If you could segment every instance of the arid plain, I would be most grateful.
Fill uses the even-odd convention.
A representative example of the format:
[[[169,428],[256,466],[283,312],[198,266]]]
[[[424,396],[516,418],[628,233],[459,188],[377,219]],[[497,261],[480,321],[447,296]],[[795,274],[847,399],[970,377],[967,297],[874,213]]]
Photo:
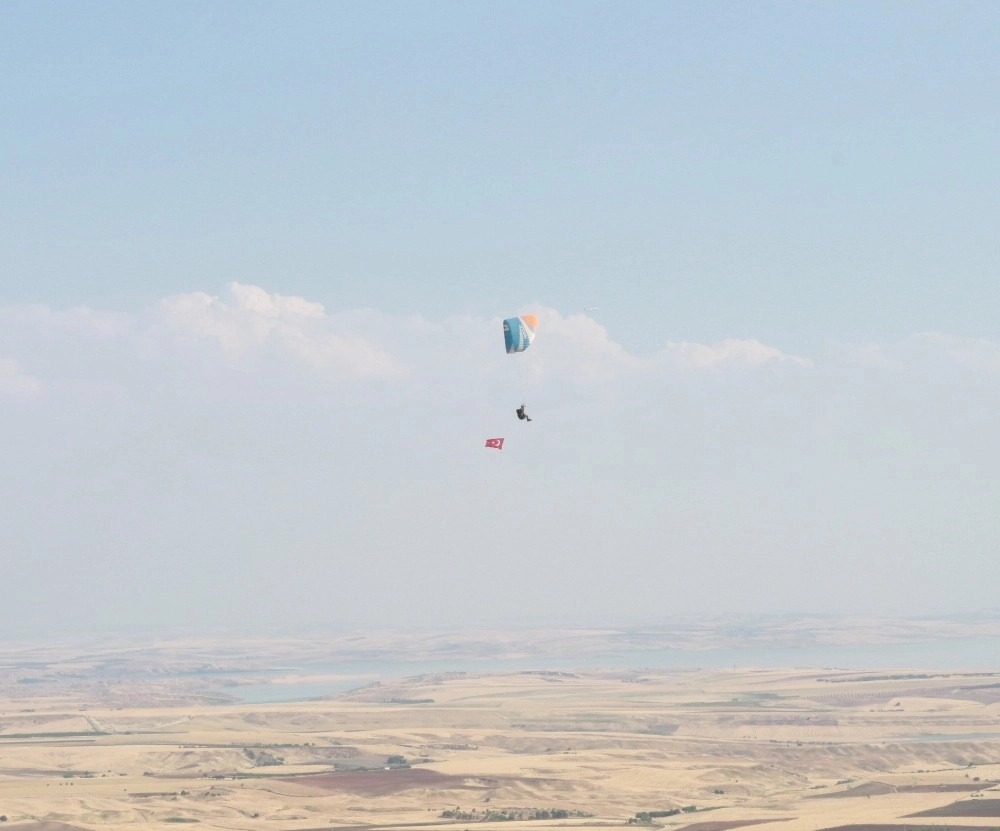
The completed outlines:
[[[751,825],[760,831],[812,831],[846,826],[889,829],[1000,828],[1000,672],[978,670],[634,669],[444,672],[358,685],[317,700],[248,704],[232,694],[246,678],[231,670],[246,644],[188,643],[156,649],[4,649],[0,671],[0,811],[6,827],[26,829],[165,829],[185,824],[222,829],[525,829],[642,826],[712,831]],[[270,666],[297,647],[292,642],[257,642],[252,649]],[[303,679],[289,671],[275,683],[293,684]]]

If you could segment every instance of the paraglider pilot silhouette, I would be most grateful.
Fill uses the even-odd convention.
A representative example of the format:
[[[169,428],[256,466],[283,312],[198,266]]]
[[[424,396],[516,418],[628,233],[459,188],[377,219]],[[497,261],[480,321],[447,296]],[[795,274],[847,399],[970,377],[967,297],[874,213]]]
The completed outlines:
[[[522,402],[522,404],[516,411],[517,416],[519,420],[525,420],[531,423],[532,419],[525,413],[525,406]]]

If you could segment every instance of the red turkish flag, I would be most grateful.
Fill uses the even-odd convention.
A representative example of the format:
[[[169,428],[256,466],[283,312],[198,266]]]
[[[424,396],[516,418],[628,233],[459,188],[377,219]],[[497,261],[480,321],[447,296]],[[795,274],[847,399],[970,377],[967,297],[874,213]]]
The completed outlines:
[[[497,449],[502,450],[504,441],[504,438],[488,438],[485,443],[485,447],[489,448],[493,448]]]

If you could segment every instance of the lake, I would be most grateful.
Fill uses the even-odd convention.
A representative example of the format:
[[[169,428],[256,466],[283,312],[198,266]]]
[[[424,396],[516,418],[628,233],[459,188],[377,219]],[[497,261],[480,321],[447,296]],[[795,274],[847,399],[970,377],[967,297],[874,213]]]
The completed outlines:
[[[254,672],[253,677],[270,676],[269,680],[224,688],[225,692],[247,703],[279,703],[317,698],[370,684],[430,673],[457,672],[485,673],[531,671],[554,671],[761,668],[839,669],[863,671],[911,670],[916,671],[1000,671],[1000,637],[983,637],[889,644],[786,647],[761,647],[692,650],[670,649],[633,649],[584,657],[579,655],[564,659],[536,658],[499,659],[495,657],[439,660],[346,661],[287,667],[269,672]],[[293,676],[302,676],[302,680],[286,680]]]

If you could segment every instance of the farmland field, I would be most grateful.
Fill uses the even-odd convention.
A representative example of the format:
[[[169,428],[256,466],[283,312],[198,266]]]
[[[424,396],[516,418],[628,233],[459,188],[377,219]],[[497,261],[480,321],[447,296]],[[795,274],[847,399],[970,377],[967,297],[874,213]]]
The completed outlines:
[[[750,826],[758,831],[817,831],[824,829],[1000,828],[1000,671],[971,670],[625,669],[440,672],[359,684],[313,700],[247,704],[229,693],[232,653],[205,644],[194,660],[189,646],[168,657],[83,657],[67,652],[7,654],[0,675],[0,811],[8,827],[41,831],[129,828],[306,829],[544,829],[636,826],[711,831]]]

